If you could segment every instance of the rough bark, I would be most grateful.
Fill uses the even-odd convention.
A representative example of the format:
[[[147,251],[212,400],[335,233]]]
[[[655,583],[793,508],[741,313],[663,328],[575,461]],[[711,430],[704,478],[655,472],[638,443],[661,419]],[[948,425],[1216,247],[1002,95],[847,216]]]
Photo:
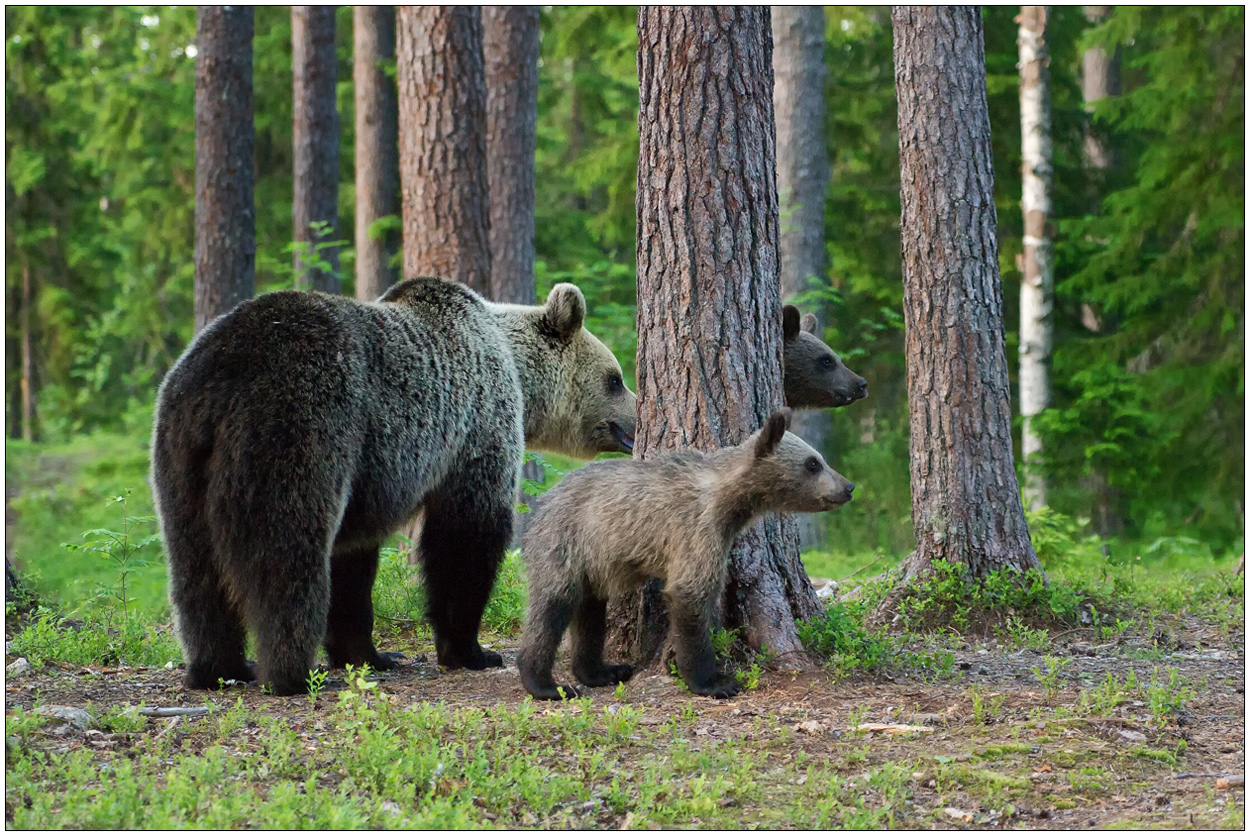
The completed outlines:
[[[337,62],[335,51],[335,6],[291,6],[291,17],[294,111],[293,134],[294,169],[293,238],[308,255],[319,241],[328,242],[338,240],[338,188],[339,176],[338,145],[339,123],[336,98]],[[341,292],[337,246],[324,246],[316,251],[317,260],[325,266],[316,266],[297,249],[294,259],[298,287],[333,293]],[[325,234],[319,237],[313,229],[313,223],[328,223]]]
[[[252,70],[253,8],[242,6],[200,6],[197,13],[197,42],[195,98],[196,170],[194,305],[195,326],[197,333],[208,322],[253,295],[255,280],[255,221],[253,163],[254,140]]]
[[[787,301],[806,290],[811,280],[825,281],[826,273],[824,216],[826,187],[831,173],[825,146],[824,127],[825,116],[824,9],[820,6],[772,6],[773,65],[775,78],[773,95],[776,118],[777,180],[781,220],[780,247],[780,278],[783,298]],[[830,457],[828,443],[833,433],[829,413],[822,410],[805,410],[794,414],[791,430]],[[797,515],[801,548],[822,548],[826,542],[815,515]],[[822,324],[829,322],[826,310],[815,310]]]
[[[1002,320],[1002,288],[999,270],[982,24],[979,7],[897,7],[893,11],[895,68],[899,126],[907,375],[909,405],[912,511],[917,547],[904,564],[904,583],[927,570],[935,560],[959,563],[977,578],[998,569],[1041,569],[1028,536],[1012,455],[1010,389]],[[898,597],[892,594],[879,613],[887,615]]]
[[[782,404],[781,368],[782,348],[778,257],[779,221],[776,188],[770,21],[767,7],[639,7],[640,150],[637,205],[639,422],[634,455],[645,458],[685,448],[709,449],[740,442]],[[821,611],[798,556],[794,518],[771,516],[747,531],[733,550],[723,615],[725,627],[743,627],[742,636],[754,649],[766,645],[789,665],[806,662],[794,623]],[[612,606],[613,645],[638,665],[657,658],[668,623],[657,583]]]
[[[1051,192],[1053,175],[1047,33],[1047,6],[1022,6],[1020,15],[1019,52],[1022,159],[1023,269],[1020,304],[1019,386],[1022,421],[1022,453],[1025,477],[1024,496],[1026,504],[1034,510],[1046,505],[1046,483],[1039,459],[1044,447],[1032,419],[1050,405],[1049,370],[1053,339],[1052,317],[1054,285],[1053,248],[1047,226],[1051,210]]]
[[[390,263],[398,248],[399,235],[393,231],[375,239],[369,235],[369,228],[381,218],[399,214],[398,98],[395,83],[382,69],[381,63],[395,56],[395,9],[391,6],[355,6],[353,10],[355,133],[356,212],[355,221],[355,289],[357,298],[368,301],[378,298],[396,281],[398,270]]]
[[[402,188],[403,263],[406,276],[433,275],[461,282],[487,297],[490,293],[490,257],[486,147],[486,92],[479,7],[424,7],[400,7],[397,18],[397,53],[400,125],[400,168]]]
[[[1087,114],[1091,113],[1097,102],[1105,98],[1120,95],[1120,58],[1118,49],[1109,55],[1102,47],[1094,46],[1084,51],[1082,58],[1082,94]],[[1115,149],[1088,116],[1085,123],[1084,157],[1089,193],[1089,210],[1097,213],[1101,200],[1101,192],[1107,173],[1116,163]],[[1124,520],[1117,507],[1119,492],[1109,484],[1105,471],[1099,468],[1089,474],[1086,486],[1092,498],[1091,518],[1095,531],[1104,536],[1116,536],[1124,530]],[[1094,305],[1086,302],[1081,305],[1081,322],[1087,330],[1097,333],[1103,328],[1101,318]],[[1091,26],[1101,23],[1111,14],[1112,6],[1086,6],[1083,13]]]
[[[491,296],[496,301],[535,305],[535,169],[539,44],[539,11],[537,7],[510,6],[483,6],[482,11],[483,47],[487,96],[486,143],[490,222]]]

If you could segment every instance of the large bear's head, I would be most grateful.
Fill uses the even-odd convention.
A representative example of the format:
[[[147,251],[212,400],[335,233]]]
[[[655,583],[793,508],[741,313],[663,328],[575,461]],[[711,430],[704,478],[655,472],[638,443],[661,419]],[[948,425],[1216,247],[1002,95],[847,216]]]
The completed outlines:
[[[601,452],[632,452],[637,416],[636,396],[625,384],[620,364],[610,350],[583,326],[587,307],[582,292],[573,284],[556,284],[542,306],[490,305],[512,346],[524,389],[526,446],[588,459]]]
[[[817,321],[812,313],[802,316],[794,305],[787,305],[783,308],[784,392],[787,406],[793,409],[836,407],[844,406],[867,395],[867,381],[846,367],[837,354],[816,335]]]

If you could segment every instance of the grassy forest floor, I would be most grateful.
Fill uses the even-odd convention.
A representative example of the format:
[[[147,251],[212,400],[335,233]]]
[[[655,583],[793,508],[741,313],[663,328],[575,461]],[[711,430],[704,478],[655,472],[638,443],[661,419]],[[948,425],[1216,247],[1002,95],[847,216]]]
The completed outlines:
[[[486,643],[503,653],[508,666],[499,671],[449,673],[436,666],[415,570],[394,551],[386,551],[375,592],[379,647],[408,654],[400,670],[375,676],[337,670],[317,679],[313,697],[273,698],[248,685],[211,693],[184,690],[158,553],[119,562],[117,551],[64,551],[88,527],[130,532],[132,546],[151,533],[142,442],[104,440],[75,451],[10,448],[6,461],[6,543],[41,599],[6,608],[6,826],[14,828],[443,827],[998,828],[1244,828],[1245,628],[1244,579],[1233,574],[1237,556],[1196,556],[1183,540],[1113,565],[1059,520],[1033,520],[1032,532],[1052,582],[1046,587],[973,586],[941,572],[907,602],[892,633],[868,631],[863,616],[885,592],[897,556],[806,554],[809,572],[842,580],[842,596],[802,634],[818,666],[800,673],[777,670],[721,633],[716,641],[747,690],[728,702],[694,696],[664,670],[644,670],[630,683],[558,705],[529,701],[516,675],[515,654],[525,594],[519,555],[506,561],[486,616]],[[125,510],[103,502],[135,486]]]

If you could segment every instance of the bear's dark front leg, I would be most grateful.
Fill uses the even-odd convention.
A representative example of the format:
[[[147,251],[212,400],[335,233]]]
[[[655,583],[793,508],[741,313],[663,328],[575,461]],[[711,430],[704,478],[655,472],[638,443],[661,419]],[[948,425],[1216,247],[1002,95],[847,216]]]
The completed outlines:
[[[738,683],[731,677],[720,674],[716,667],[715,654],[711,643],[709,607],[700,601],[678,594],[666,593],[670,616],[670,629],[677,657],[677,667],[687,687],[694,693],[719,698],[732,697],[741,691]]]
[[[379,547],[375,547],[335,554],[331,557],[331,598],[327,626],[326,649],[331,668],[341,668],[350,665],[358,668],[367,665],[377,671],[391,670],[397,666],[399,654],[379,653],[373,644],[372,635],[374,616],[372,604],[372,591],[376,578],[379,559]]]
[[[477,640],[481,622],[505,548],[511,540],[513,523],[514,478],[508,478],[506,490],[491,490],[488,486],[500,475],[479,472],[485,469],[480,460],[465,467],[463,472],[425,501],[420,554],[428,595],[428,617],[433,627],[438,663],[445,668],[479,670],[503,665],[501,654],[482,648]]]
[[[573,622],[572,637],[572,671],[579,681],[589,687],[609,686],[628,681],[632,675],[634,669],[628,664],[612,665],[605,663],[603,654],[606,631],[606,600],[587,595],[582,601]]]

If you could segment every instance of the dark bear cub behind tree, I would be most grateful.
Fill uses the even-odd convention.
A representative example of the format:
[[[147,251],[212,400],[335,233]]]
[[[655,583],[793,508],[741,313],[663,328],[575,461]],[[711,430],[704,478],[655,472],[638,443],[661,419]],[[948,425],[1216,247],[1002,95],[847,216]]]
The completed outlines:
[[[323,641],[331,664],[393,668],[394,658],[377,652],[372,640],[372,593],[382,541],[422,510],[425,522],[419,546],[439,664],[474,669],[501,665],[500,655],[479,646],[477,630],[511,531],[524,445],[580,456],[631,449],[637,406],[610,351],[583,328],[585,300],[573,285],[556,285],[544,306],[496,305],[461,285],[437,279],[412,279],[396,285],[375,304],[318,293],[282,292],[261,296],[214,320],[197,336],[165,379],[158,395],[154,430],[152,482],[169,561],[171,602],[192,688],[216,688],[220,681],[254,678],[243,652],[247,628],[255,632],[260,680],[278,694],[302,693]]]
[[[818,323],[814,314],[802,315],[794,305],[786,305],[783,309],[783,382],[786,405],[793,409],[825,408],[845,406],[867,396],[867,381],[846,367],[839,356],[816,335]]]
[[[759,515],[776,511],[813,512],[833,510],[851,499],[853,485],[827,465],[820,454],[788,430],[790,409],[772,414],[765,426],[740,445],[708,453],[691,451],[644,460],[613,460],[591,464],[570,474],[547,495],[525,537],[530,603],[518,665],[525,689],[540,700],[576,694],[570,686],[557,686],[551,670],[563,632],[572,625],[572,671],[579,681],[591,688],[626,681],[633,673],[629,665],[607,665],[603,659],[607,599],[633,591],[650,578],[662,578],[680,675],[692,692],[718,697],[730,697],[740,690],[734,679],[717,672],[710,637],[726,582],[729,554],[735,538]]]

